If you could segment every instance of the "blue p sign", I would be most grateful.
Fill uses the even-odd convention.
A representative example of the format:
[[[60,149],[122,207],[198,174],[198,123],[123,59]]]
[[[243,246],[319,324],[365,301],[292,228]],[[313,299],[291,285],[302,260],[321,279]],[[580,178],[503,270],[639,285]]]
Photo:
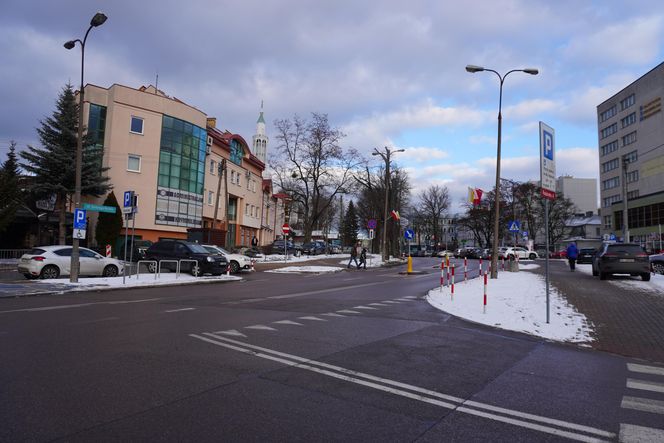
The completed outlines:
[[[75,209],[74,212],[74,228],[77,229],[85,230],[86,226],[86,210],[82,209]]]
[[[132,205],[132,197],[133,191],[125,191],[124,194],[124,207],[131,207]]]
[[[554,160],[554,152],[553,139],[553,135],[547,131],[543,131],[543,156],[548,159],[552,161]]]

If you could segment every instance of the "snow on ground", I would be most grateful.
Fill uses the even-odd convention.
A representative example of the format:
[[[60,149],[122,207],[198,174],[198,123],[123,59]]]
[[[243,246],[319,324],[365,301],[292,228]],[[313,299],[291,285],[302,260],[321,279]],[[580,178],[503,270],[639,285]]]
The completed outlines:
[[[266,272],[277,273],[330,273],[339,272],[343,270],[343,268],[331,266],[290,266],[288,267],[264,271]]]
[[[487,300],[486,313],[483,312],[483,304],[484,282],[483,278],[477,278],[455,284],[455,292],[452,299],[449,287],[436,288],[429,291],[427,299],[432,306],[459,317],[472,321],[509,330],[527,333],[553,340],[571,342],[592,342],[592,326],[583,314],[576,311],[554,287],[550,286],[550,323],[546,324],[546,302],[545,281],[543,276],[526,272],[513,272],[501,271],[497,279],[487,279]],[[534,269],[540,265],[534,264],[520,264],[520,269]]]
[[[154,274],[140,274],[137,279],[136,275],[126,277],[123,285],[123,276],[115,277],[103,277],[91,278],[81,277],[77,283],[71,283],[68,278],[37,280],[34,281],[38,283],[61,284],[66,286],[67,290],[78,291],[96,289],[127,287],[156,286],[180,284],[193,284],[203,282],[207,282],[230,281],[241,280],[241,277],[224,275],[220,276],[209,276],[197,277],[187,274],[181,274],[177,277],[175,273],[162,273],[156,280]]]
[[[641,277],[633,277],[626,274],[617,274],[610,277],[605,281],[624,290],[634,290],[634,289],[651,292],[664,297],[664,275],[650,273],[651,277],[649,282],[642,281]],[[576,264],[576,270],[578,271],[592,276],[592,265],[588,264]],[[600,277],[591,277],[597,279]]]

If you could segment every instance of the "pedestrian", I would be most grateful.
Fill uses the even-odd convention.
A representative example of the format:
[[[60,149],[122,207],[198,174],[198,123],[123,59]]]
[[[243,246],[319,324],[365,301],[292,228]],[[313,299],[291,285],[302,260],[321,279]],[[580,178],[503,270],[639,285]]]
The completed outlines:
[[[569,264],[571,272],[575,271],[575,266],[576,260],[578,256],[578,249],[575,243],[576,242],[571,242],[568,246],[566,251],[567,253],[567,257]]]
[[[255,235],[252,237],[251,244],[253,248],[257,247],[258,243],[258,240]]]
[[[366,271],[367,253],[367,252],[366,248],[362,247],[360,255],[360,258],[358,268],[359,269],[363,267]]]
[[[359,270],[358,257],[359,253],[358,248],[359,242],[358,245],[354,245],[351,249],[350,255],[350,259],[347,268],[350,268],[351,262],[355,261],[355,265]]]

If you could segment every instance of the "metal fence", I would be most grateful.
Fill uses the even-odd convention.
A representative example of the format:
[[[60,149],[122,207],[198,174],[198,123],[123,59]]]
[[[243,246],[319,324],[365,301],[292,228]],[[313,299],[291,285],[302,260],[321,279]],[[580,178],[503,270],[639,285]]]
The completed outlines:
[[[28,253],[31,249],[0,249],[0,260],[17,260],[24,254]]]

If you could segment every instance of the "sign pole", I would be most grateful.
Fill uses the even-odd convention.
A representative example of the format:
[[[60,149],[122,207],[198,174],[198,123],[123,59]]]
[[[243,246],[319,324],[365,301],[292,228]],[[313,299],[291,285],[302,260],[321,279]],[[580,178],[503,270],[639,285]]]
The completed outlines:
[[[127,267],[126,265],[127,253],[128,230],[128,214],[124,213],[125,225],[125,234],[124,253],[123,264],[124,262],[123,271],[123,284],[125,284],[126,271]]]
[[[550,324],[550,304],[549,281],[549,206],[548,200],[554,200],[556,196],[555,150],[555,132],[553,128],[540,121],[539,126],[540,158],[540,169],[541,195],[545,200],[545,222],[546,247],[545,270],[546,302],[546,323]]]
[[[134,205],[132,208],[132,233],[131,237],[130,256],[130,266],[132,266],[133,260],[133,251],[135,234],[135,230],[136,208],[136,203],[137,197],[135,197]],[[139,271],[137,267],[137,275]],[[130,272],[130,279],[131,277],[131,270]]]
[[[550,304],[549,281],[549,220],[548,199],[545,199],[545,224],[546,246],[545,271],[546,302],[546,323],[549,324],[550,320]]]

